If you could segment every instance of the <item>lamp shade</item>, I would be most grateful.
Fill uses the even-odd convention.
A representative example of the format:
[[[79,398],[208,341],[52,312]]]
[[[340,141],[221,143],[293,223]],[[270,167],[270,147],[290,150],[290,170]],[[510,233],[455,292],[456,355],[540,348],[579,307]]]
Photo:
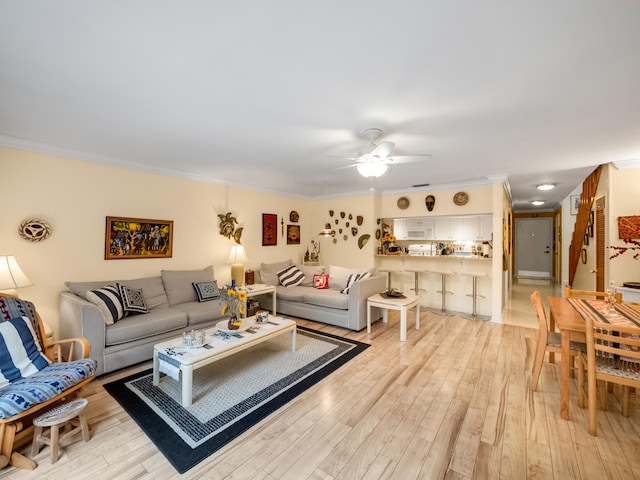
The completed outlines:
[[[232,283],[236,286],[242,286],[244,283],[244,267],[243,263],[248,261],[243,245],[233,245],[229,256],[226,263],[231,263],[231,275]]]
[[[230,254],[226,262],[232,264],[243,263],[248,262],[249,260],[242,245],[233,245],[231,248]]]
[[[359,163],[356,168],[361,175],[368,178],[373,177],[379,177],[385,173],[388,167],[386,163],[374,162],[372,163]]]
[[[0,257],[0,290],[6,290],[25,287],[29,286],[33,284],[25,274],[24,274],[13,255],[4,255]]]

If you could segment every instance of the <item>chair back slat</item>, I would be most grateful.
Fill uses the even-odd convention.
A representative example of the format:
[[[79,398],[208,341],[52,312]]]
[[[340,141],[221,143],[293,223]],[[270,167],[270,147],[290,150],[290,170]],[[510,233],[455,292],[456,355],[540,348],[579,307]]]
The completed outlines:
[[[41,348],[46,349],[46,338],[42,321],[33,303],[13,296],[0,293],[0,321],[5,321],[19,317],[25,317],[30,320],[34,331]]]
[[[588,351],[588,355],[593,362],[597,358],[606,363],[613,368],[617,368],[636,373],[640,373],[640,328],[625,326],[594,321],[592,318],[586,318],[586,332]]]

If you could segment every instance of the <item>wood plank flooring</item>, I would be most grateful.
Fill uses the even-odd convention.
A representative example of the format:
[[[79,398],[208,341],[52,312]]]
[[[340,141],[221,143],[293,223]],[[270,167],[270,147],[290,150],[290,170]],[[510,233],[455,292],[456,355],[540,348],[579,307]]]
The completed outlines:
[[[59,461],[52,466],[48,447],[37,456],[38,468],[31,472],[7,468],[0,471],[0,479],[192,479],[296,479],[339,480],[366,479],[640,479],[640,399],[633,394],[630,419],[621,416],[615,393],[609,395],[609,412],[598,411],[598,438],[587,435],[587,411],[578,409],[575,390],[572,386],[570,422],[559,418],[559,367],[545,363],[537,393],[529,389],[536,331],[520,325],[470,322],[457,316],[444,318],[423,311],[420,330],[409,329],[406,343],[399,342],[399,316],[393,312],[387,325],[376,321],[369,336],[302,320],[298,324],[370,343],[372,347],[184,475],[179,475],[101,385],[137,370],[150,368],[150,362],[96,380],[85,391],[90,404],[86,409],[92,436],[88,444],[79,440],[63,449]]]

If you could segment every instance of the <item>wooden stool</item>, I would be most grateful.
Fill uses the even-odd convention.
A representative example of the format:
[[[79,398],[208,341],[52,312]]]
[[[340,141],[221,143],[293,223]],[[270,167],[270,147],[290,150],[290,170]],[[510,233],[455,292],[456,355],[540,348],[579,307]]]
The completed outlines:
[[[51,464],[56,463],[58,459],[58,452],[59,448],[64,441],[71,436],[81,431],[85,442],[89,440],[89,431],[87,422],[82,412],[89,402],[83,398],[79,398],[55,408],[33,420],[34,430],[33,441],[31,449],[31,456],[37,455],[42,444],[51,445]],[[64,431],[63,435],[59,436],[59,429],[64,426]],[[48,437],[43,429],[47,427],[51,427],[50,428]]]

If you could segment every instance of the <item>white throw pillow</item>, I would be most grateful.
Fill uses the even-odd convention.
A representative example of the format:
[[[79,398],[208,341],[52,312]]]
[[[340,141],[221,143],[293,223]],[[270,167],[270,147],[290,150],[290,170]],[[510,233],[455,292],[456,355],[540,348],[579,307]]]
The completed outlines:
[[[277,272],[277,274],[280,284],[286,287],[291,287],[300,285],[304,281],[305,277],[304,273],[298,269],[295,265],[291,265]]]
[[[47,367],[50,363],[49,359],[42,353],[29,319],[23,316],[0,322],[0,348],[4,353],[0,357],[0,389],[13,381],[27,377]]]
[[[372,275],[368,272],[357,274],[359,273],[351,274],[344,289],[340,290],[342,294],[348,294],[350,289],[353,285],[361,280],[362,280],[371,276]]]

